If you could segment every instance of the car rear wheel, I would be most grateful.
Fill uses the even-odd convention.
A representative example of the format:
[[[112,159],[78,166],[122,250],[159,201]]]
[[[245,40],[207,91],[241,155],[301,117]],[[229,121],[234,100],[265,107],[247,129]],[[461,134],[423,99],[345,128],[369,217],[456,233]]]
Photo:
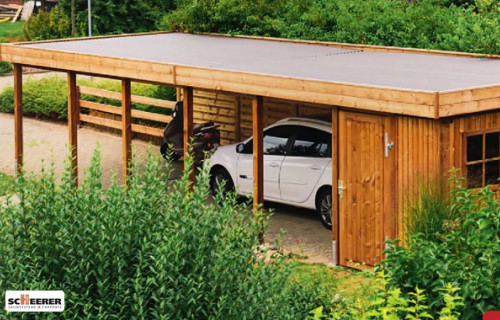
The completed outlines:
[[[332,230],[332,190],[329,188],[322,190],[318,195],[316,205],[316,210],[319,215],[324,226],[328,229]]]
[[[210,186],[212,194],[215,197],[222,186],[222,198],[226,197],[229,192],[234,192],[235,188],[234,189],[234,184],[230,175],[227,170],[221,167],[213,169],[210,180]]]

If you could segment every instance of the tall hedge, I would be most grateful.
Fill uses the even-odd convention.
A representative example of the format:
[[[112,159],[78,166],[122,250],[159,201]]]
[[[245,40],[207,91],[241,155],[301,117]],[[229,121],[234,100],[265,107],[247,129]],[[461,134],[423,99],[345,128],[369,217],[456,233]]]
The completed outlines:
[[[262,214],[255,219],[248,218],[249,209],[243,204],[238,204],[235,196],[226,199],[219,205],[206,200],[210,195],[208,187],[208,166],[204,166],[192,190],[189,178],[192,168],[190,160],[181,180],[169,183],[169,165],[165,166],[159,155],[153,156],[151,152],[144,161],[135,159],[132,165],[132,177],[126,187],[114,182],[105,190],[101,185],[100,154],[95,152],[87,177],[77,189],[72,182],[69,166],[59,183],[52,170],[45,171],[39,179],[25,180],[21,177],[17,180],[18,202],[9,202],[6,206],[0,205],[0,288],[12,290],[61,290],[65,291],[66,309],[62,314],[34,315],[30,319],[203,319],[305,319],[314,306],[329,306],[328,294],[314,281],[303,287],[288,280],[291,266],[279,257],[267,263],[258,252],[258,235],[267,221]],[[0,319],[16,316],[1,310]]]
[[[500,54],[500,18],[498,1],[484,1],[480,0],[465,2],[460,7],[450,1],[440,0],[391,1],[385,0],[366,0],[362,1],[342,0],[263,0],[256,1],[237,0],[184,0],[179,2],[177,9],[166,15],[163,22],[162,29],[201,32],[213,32],[254,35],[366,44],[449,50],[490,54]]]

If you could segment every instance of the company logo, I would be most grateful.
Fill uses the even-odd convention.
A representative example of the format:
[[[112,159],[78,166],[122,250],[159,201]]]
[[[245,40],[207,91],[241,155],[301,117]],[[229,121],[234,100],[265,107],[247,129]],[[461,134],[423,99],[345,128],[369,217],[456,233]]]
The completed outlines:
[[[6,291],[5,298],[5,308],[7,312],[62,312],[64,309],[64,291]]]

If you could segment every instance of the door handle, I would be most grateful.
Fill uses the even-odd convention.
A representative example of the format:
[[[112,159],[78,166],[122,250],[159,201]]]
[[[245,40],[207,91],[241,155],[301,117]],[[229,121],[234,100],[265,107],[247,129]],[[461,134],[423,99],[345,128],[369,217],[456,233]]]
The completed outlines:
[[[320,170],[321,168],[321,167],[314,165],[310,167],[312,170]]]
[[[268,165],[271,167],[279,167],[280,165],[276,162],[272,162]]]
[[[338,193],[339,199],[343,199],[344,195],[344,190],[347,188],[345,188],[342,180],[338,180],[338,185],[337,190],[338,188]]]

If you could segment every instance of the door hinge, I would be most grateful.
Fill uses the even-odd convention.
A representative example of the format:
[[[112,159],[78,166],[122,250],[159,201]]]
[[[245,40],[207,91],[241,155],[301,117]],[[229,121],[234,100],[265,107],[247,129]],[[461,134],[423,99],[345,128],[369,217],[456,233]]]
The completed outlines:
[[[389,150],[394,150],[394,142],[389,142],[389,140],[388,133],[385,133],[385,156],[386,158],[389,157]]]
[[[338,193],[339,199],[343,199],[345,187],[344,188],[343,182],[342,180],[338,180],[338,185],[337,190],[338,188]]]

